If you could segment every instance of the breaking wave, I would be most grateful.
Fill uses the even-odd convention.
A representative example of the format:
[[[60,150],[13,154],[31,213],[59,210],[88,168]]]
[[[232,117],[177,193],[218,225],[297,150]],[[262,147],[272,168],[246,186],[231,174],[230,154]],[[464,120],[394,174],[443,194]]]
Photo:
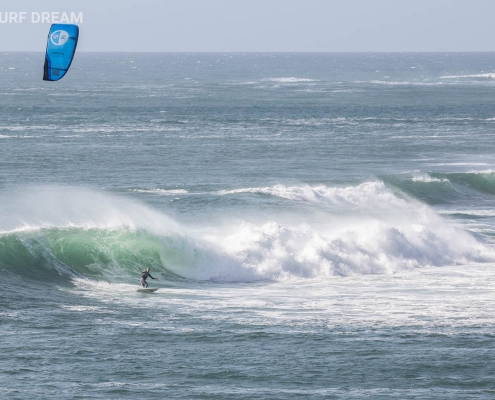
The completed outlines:
[[[495,174],[490,170],[483,171],[474,171],[466,173],[428,173],[424,172],[396,175],[391,175],[382,177],[383,181],[389,185],[397,188],[401,191],[421,201],[432,205],[453,203],[461,199],[479,198],[481,196],[490,196],[495,195]]]
[[[31,188],[20,192],[0,195],[0,268],[12,274],[35,280],[70,282],[76,278],[126,283],[138,283],[138,269],[149,267],[163,280],[174,281],[183,279],[225,281],[246,281],[300,279],[317,279],[358,274],[393,273],[426,266],[439,266],[495,261],[493,251],[468,232],[449,223],[423,203],[379,180],[346,187],[276,185],[271,187],[247,188],[220,192],[219,196],[268,196],[297,204],[302,202],[320,208],[318,221],[310,218],[304,223],[298,223],[274,211],[271,219],[256,222],[244,219],[234,219],[230,225],[211,225],[208,230],[182,227],[162,213],[132,199],[87,189],[60,187]],[[458,177],[452,173],[446,178],[434,177],[430,180],[408,180],[414,184],[449,184]]]

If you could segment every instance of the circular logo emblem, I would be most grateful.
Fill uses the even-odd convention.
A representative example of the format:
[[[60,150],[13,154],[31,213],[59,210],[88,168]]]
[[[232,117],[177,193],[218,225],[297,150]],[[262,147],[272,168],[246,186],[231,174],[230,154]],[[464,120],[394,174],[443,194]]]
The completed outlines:
[[[65,44],[69,38],[69,34],[66,31],[62,30],[56,30],[58,31],[54,31],[50,36],[50,39],[53,44],[59,46]]]

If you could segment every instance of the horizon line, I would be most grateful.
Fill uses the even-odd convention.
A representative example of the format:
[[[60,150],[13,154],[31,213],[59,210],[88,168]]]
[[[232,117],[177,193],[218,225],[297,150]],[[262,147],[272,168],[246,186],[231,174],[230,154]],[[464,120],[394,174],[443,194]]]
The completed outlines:
[[[282,54],[292,54],[296,53],[305,54],[355,54],[372,53],[389,54],[394,53],[398,54],[407,53],[458,53],[495,53],[495,50],[436,50],[432,51],[424,50],[408,50],[400,51],[396,50],[390,51],[379,50],[375,51],[371,50],[361,51],[299,51],[280,51],[276,50],[272,51],[261,51],[251,50],[247,51],[239,50],[229,50],[223,51],[219,50],[211,51],[188,51],[184,50],[176,51],[170,51],[166,50],[162,51],[145,51],[141,50],[129,51],[87,50],[77,50],[77,53],[140,53],[157,54],[166,53],[170,54],[199,53],[208,54],[231,53],[258,54],[262,53],[267,54],[271,54],[275,53]],[[1,53],[44,53],[46,50],[0,50]]]

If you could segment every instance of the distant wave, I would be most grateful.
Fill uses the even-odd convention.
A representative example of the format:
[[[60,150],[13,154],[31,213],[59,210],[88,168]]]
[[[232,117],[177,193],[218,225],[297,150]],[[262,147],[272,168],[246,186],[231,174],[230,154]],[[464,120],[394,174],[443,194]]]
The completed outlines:
[[[441,82],[429,82],[407,81],[391,81],[377,80],[373,80],[369,82],[370,83],[374,84],[389,85],[402,85],[423,86],[436,86],[444,84]],[[368,82],[361,82],[364,83],[368,83]]]
[[[461,198],[479,197],[481,195],[495,195],[495,172],[487,170],[462,173],[437,173],[417,172],[404,174],[381,176],[379,180],[366,182],[356,185],[349,186],[303,185],[292,186],[278,185],[263,187],[256,187],[242,188],[219,192],[220,195],[230,195],[246,193],[272,196],[293,201],[299,201],[336,207],[350,207],[362,209],[379,210],[383,209],[396,210],[410,207],[410,200],[405,195],[431,205],[454,202]]]
[[[286,77],[280,77],[276,78],[268,78],[264,80],[267,81],[282,83],[293,83],[312,82],[317,82],[317,80],[313,79],[306,78]]]
[[[402,206],[406,200],[401,197],[390,188],[396,188],[401,192],[428,204],[449,203],[461,197],[478,196],[482,194],[495,195],[495,172],[491,170],[475,170],[464,173],[450,173],[418,172],[403,174],[382,176],[379,180],[367,182],[352,186],[298,185],[294,186],[277,185],[265,187],[252,187],[223,191],[219,191],[220,195],[243,193],[248,193],[274,196],[290,200],[311,202],[317,204],[358,206],[362,207],[379,209],[385,207],[395,207]]]
[[[431,205],[455,203],[460,199],[478,198],[485,195],[495,195],[495,174],[488,170],[483,171],[475,171],[464,173],[425,173],[427,172],[384,176],[380,178],[389,185],[397,188],[402,192],[407,194],[421,201]]]
[[[264,187],[244,188],[218,192],[222,194],[251,193],[269,195],[292,200],[303,201],[331,205],[352,205],[361,207],[376,208],[389,207],[392,203],[396,206],[400,204],[403,205],[404,200],[399,198],[379,180],[372,182],[366,182],[356,186],[338,187],[329,187],[324,185],[312,186],[307,185],[291,186],[277,185],[270,187]]]
[[[449,75],[441,76],[440,79],[454,79],[473,78],[481,78],[490,79],[495,78],[495,73],[484,73],[482,74],[462,75]]]

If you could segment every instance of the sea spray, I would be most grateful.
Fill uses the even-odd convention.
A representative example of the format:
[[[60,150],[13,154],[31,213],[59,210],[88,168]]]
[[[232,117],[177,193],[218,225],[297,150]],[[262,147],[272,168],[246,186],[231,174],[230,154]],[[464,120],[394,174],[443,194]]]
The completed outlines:
[[[215,237],[214,241],[220,241],[228,253],[266,278],[286,279],[294,276],[316,278],[334,275],[369,274],[394,272],[427,266],[443,266],[462,263],[490,261],[494,259],[493,253],[466,231],[454,226],[436,214],[433,209],[402,192],[387,186],[380,180],[349,186],[302,185],[296,186],[275,185],[271,187],[245,188],[221,192],[222,195],[256,195],[277,197],[295,202],[310,203],[325,211],[324,218],[309,224],[295,225],[285,221],[274,221],[257,225],[246,222],[226,237]]]
[[[54,186],[41,186],[22,189],[9,193],[0,193],[0,232],[39,230],[43,228],[62,228],[101,229],[109,230],[116,229],[127,229],[132,231],[143,229],[151,233],[160,234],[171,231],[178,232],[178,226],[172,219],[134,199],[114,195],[110,193],[87,188]]]

